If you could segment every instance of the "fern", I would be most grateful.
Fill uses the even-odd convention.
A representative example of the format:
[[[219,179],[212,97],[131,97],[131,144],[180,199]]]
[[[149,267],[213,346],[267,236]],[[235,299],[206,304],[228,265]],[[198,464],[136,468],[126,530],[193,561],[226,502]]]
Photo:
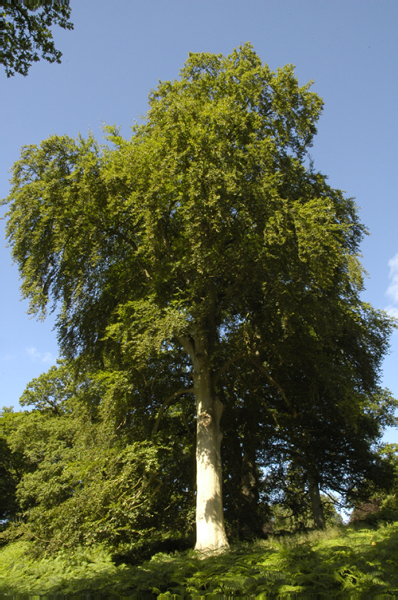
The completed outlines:
[[[60,552],[52,557],[36,558],[32,554],[32,542],[14,542],[0,549],[0,593],[11,596],[26,595],[68,595],[83,594],[97,597],[134,598],[142,597],[166,599],[194,596],[204,596],[208,598],[243,597],[270,598],[296,595],[331,597],[394,595],[398,593],[398,522],[374,529],[356,526],[298,535],[283,539],[275,537],[250,544],[243,543],[233,547],[225,554],[204,558],[193,551],[176,552],[172,554],[159,553],[140,565],[131,566],[113,564],[109,550],[102,546],[83,547],[69,553]]]

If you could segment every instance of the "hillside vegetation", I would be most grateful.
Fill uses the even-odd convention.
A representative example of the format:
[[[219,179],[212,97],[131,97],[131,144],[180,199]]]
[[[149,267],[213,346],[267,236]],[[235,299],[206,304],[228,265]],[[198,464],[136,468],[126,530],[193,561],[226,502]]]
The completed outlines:
[[[132,566],[117,563],[107,551],[99,546],[79,549],[69,553],[38,559],[32,557],[33,544],[20,542],[7,545],[0,553],[0,592],[6,595],[77,595],[84,594],[85,598],[116,597],[163,598],[171,595],[184,596],[254,596],[262,598],[279,597],[292,594],[315,594],[319,597],[332,597],[393,595],[398,594],[398,522],[373,527],[362,524],[331,528],[323,532],[270,537],[266,540],[232,545],[228,552],[214,556],[202,555],[191,550],[172,554],[159,553],[143,564]]]

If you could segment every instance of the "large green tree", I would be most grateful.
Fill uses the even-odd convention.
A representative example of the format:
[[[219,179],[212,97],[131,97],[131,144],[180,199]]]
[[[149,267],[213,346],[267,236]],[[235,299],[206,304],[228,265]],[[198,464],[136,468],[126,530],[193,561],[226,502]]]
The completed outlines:
[[[3,34],[0,50],[0,61],[4,66],[8,78],[17,73],[26,76],[33,62],[37,62],[42,58],[51,63],[56,62],[60,64],[62,53],[55,48],[51,27],[56,24],[64,29],[73,30],[73,25],[69,20],[71,9],[69,5],[69,0],[62,0],[47,2],[34,0],[0,2],[0,34]]]
[[[101,366],[111,356],[144,369],[147,361],[172,353],[185,353],[191,364],[192,385],[173,390],[173,398],[193,393],[196,401],[196,506],[197,550],[217,549],[228,545],[223,524],[220,419],[224,407],[218,392],[230,365],[250,355],[253,369],[262,368],[272,377],[272,364],[268,364],[255,344],[263,343],[265,331],[275,340],[276,333],[289,327],[289,314],[297,314],[306,302],[312,303],[306,319],[314,319],[317,313],[317,299],[334,289],[336,302],[346,302],[350,294],[356,296],[356,253],[363,231],[358,221],[354,203],[326,184],[325,177],[314,171],[306,160],[323,102],[307,85],[299,87],[291,64],[274,73],[263,64],[249,43],[228,55],[191,54],[176,81],[161,83],[149,96],[150,107],[145,122],[134,126],[131,140],[122,139],[115,128],[107,128],[114,148],[100,147],[93,138],[51,137],[39,146],[24,147],[20,161],[15,164],[8,213],[8,237],[21,272],[23,296],[31,300],[31,312],[44,315],[49,302],[58,313],[57,326],[61,347],[66,357],[77,356]]]

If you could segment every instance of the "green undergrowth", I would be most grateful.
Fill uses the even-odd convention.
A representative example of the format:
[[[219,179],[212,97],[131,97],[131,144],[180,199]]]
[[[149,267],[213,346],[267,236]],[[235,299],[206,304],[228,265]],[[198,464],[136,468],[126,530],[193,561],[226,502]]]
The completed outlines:
[[[100,546],[79,549],[71,553],[38,559],[32,559],[28,542],[14,542],[0,550],[0,593],[5,597],[60,596],[92,598],[158,598],[200,596],[211,598],[225,596],[248,596],[262,598],[306,597],[327,598],[333,597],[390,598],[398,594],[398,522],[372,529],[364,526],[339,527],[321,532],[293,535],[231,546],[230,551],[216,556],[203,556],[191,550],[172,554],[159,553],[140,565],[115,564],[109,552]]]

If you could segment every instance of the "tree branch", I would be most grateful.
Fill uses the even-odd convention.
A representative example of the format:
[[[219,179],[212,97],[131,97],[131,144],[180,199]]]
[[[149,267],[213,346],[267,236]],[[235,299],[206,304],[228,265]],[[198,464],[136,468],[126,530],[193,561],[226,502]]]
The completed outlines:
[[[247,357],[247,354],[241,354],[234,356],[226,361],[223,366],[218,369],[214,376],[214,384],[215,386],[218,381],[218,380],[226,371],[230,365],[239,360]]]
[[[88,217],[89,221],[95,225],[99,226],[104,232],[110,234],[114,235],[122,240],[132,247],[135,252],[138,252],[138,246],[135,241],[115,227],[107,227],[103,226],[100,219],[95,219],[92,217]],[[142,271],[148,280],[152,279],[146,268],[143,265],[140,259],[137,258],[137,262],[139,267]]]
[[[278,382],[274,379],[263,365],[257,357],[251,356],[250,358],[251,362],[255,365],[257,369],[267,377],[270,382],[280,393],[286,404],[293,414],[294,418],[297,418],[297,412],[288,399],[283,389]]]
[[[194,391],[191,387],[190,389],[186,389],[180,390],[171,395],[163,404],[161,408],[160,409],[159,413],[152,430],[151,435],[151,439],[156,435],[159,424],[162,417],[167,408],[172,401],[176,398],[186,393],[194,393]]]
[[[194,356],[195,352],[194,343],[192,339],[185,336],[179,335],[181,336],[176,336],[177,341],[181,344],[186,352],[191,358]]]
[[[326,491],[320,488],[320,492],[321,492],[328,497],[333,505],[336,505],[337,503],[337,506],[342,507],[344,506],[343,503],[339,502],[336,498],[334,498]]]

